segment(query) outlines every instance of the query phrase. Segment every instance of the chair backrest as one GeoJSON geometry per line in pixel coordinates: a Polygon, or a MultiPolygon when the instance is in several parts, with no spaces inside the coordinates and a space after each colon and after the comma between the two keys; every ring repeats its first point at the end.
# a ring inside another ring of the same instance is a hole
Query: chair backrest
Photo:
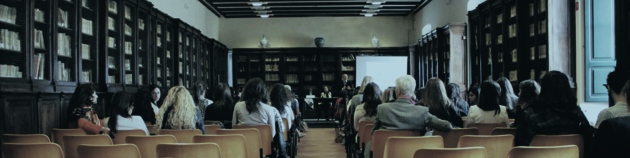
{"type": "Polygon", "coordinates": [[[453,148],[431,149],[420,149],[416,151],[413,157],[414,158],[485,158],[487,157],[486,150],[482,147],[469,147],[467,148],[453,148]]]}
{"type": "Polygon", "coordinates": [[[421,136],[413,137],[406,137],[394,136],[388,138],[385,144],[384,158],[410,158],[414,156],[416,150],[420,149],[439,148],[443,148],[443,140],[440,136],[436,136],[420,137],[421,136]]]}
{"type": "Polygon", "coordinates": [[[243,135],[237,134],[228,134],[224,135],[198,135],[193,138],[194,143],[215,143],[221,147],[221,156],[225,158],[247,158],[247,144],[243,135]]]}
{"type": "Polygon", "coordinates": [[[513,135],[491,135],[493,136],[485,135],[468,135],[466,136],[462,136],[459,141],[458,148],[473,147],[485,147],[488,157],[489,158],[505,158],[513,147],[514,137],[513,135]]]}
{"type": "Polygon", "coordinates": [[[491,135],[504,135],[509,134],[515,136],[516,134],[516,128],[499,127],[495,127],[497,128],[494,128],[491,135]]]}
{"type": "Polygon", "coordinates": [[[66,135],[70,134],[71,135],[87,135],[87,132],[82,129],[59,129],[53,128],[51,136],[52,137],[51,140],[54,144],[55,143],[59,144],[60,147],[62,147],[62,151],[65,151],[64,146],[63,136],[66,135]]]}
{"type": "Polygon", "coordinates": [[[150,122],[146,122],[145,120],[145,125],[148,126],[153,124],[150,122]]]}
{"type": "Polygon", "coordinates": [[[477,128],[462,128],[458,129],[453,129],[448,132],[440,132],[436,130],[434,130],[433,135],[436,136],[438,135],[443,137],[444,141],[444,148],[457,148],[460,137],[466,135],[478,135],[478,131],[477,128]]]}
{"type": "Polygon", "coordinates": [[[113,145],[112,141],[110,137],[106,135],[65,135],[64,137],[63,135],[64,147],[64,153],[66,157],[67,158],[78,158],[79,156],[77,150],[79,145],[113,145]]]}
{"type": "Polygon", "coordinates": [[[156,125],[147,125],[147,128],[150,134],[156,135],[160,134],[159,132],[160,130],[158,126],[156,125]]]}
{"type": "Polygon", "coordinates": [[[164,144],[160,144],[156,146],[157,154],[159,158],[165,157],[182,158],[221,158],[220,147],[215,143],[168,143],[164,144]]]}
{"type": "Polygon", "coordinates": [[[122,144],[118,145],[79,145],[77,150],[80,158],[141,158],[141,155],[136,145],[132,144],[122,144]]]}
{"type": "Polygon", "coordinates": [[[216,130],[222,129],[220,125],[205,125],[204,128],[205,128],[206,134],[211,135],[216,135],[216,130]]]}
{"type": "Polygon", "coordinates": [[[374,125],[372,124],[366,124],[366,125],[360,128],[360,129],[364,129],[367,130],[361,133],[363,134],[358,136],[360,136],[360,142],[359,142],[362,148],[363,148],[364,143],[366,146],[368,142],[372,140],[372,132],[371,132],[374,125]]]}
{"type": "Polygon", "coordinates": [[[584,147],[584,143],[582,135],[578,134],[571,134],[569,135],[537,135],[535,136],[530,144],[530,146],[556,146],[571,145],[575,145],[578,147],[579,151],[579,157],[582,158],[583,156],[584,147]]]}
{"type": "MultiPolygon", "coordinates": [[[[360,136],[362,135],[363,127],[368,124],[374,124],[374,121],[360,121],[359,124],[359,130],[357,132],[359,133],[356,133],[360,136]]],[[[355,128],[353,127],[352,127],[350,128],[355,128]]],[[[371,128],[370,131],[371,133],[371,128]]],[[[362,137],[361,139],[363,139],[362,137]]]]}
{"type": "Polygon", "coordinates": [[[254,128],[259,130],[261,138],[263,151],[263,155],[271,155],[271,147],[272,149],[271,143],[273,140],[273,135],[271,131],[271,127],[268,125],[251,126],[241,125],[233,125],[232,128],[235,129],[247,129],[254,128]]]}
{"type": "Polygon", "coordinates": [[[161,129],[159,133],[161,134],[159,135],[173,135],[177,139],[177,143],[192,143],[193,141],[193,137],[196,135],[202,135],[202,133],[200,130],[196,129],[191,129],[175,130],[161,129]]]}
{"type": "Polygon", "coordinates": [[[579,158],[579,148],[575,145],[568,145],[566,146],[558,146],[536,147],[515,147],[508,153],[508,158],[579,158]]]}
{"type": "Polygon", "coordinates": [[[282,133],[285,141],[289,141],[288,137],[288,133],[290,129],[287,127],[289,127],[288,124],[288,119],[284,118],[282,118],[283,122],[283,124],[285,128],[284,132],[282,133]]]}
{"type": "Polygon", "coordinates": [[[127,136],[126,139],[126,143],[135,144],[139,150],[141,154],[142,158],[156,158],[157,156],[156,148],[158,144],[167,143],[177,143],[175,136],[171,135],[167,135],[145,136],[139,136],[133,135],[135,136],[127,136]]]}
{"type": "Polygon", "coordinates": [[[467,117],[462,117],[463,122],[465,123],[467,121],[467,117]]]}
{"type": "Polygon", "coordinates": [[[7,158],[38,158],[42,157],[51,158],[64,158],[64,156],[61,148],[58,144],[50,143],[2,143],[2,157],[7,158]]]}
{"type": "MultiPolygon", "coordinates": [[[[371,138],[367,139],[367,141],[364,140],[366,140],[364,136],[367,130],[368,132],[369,130],[371,136],[371,128],[368,130],[364,127],[369,124],[374,124],[374,121],[360,121],[359,124],[359,130],[357,131],[357,135],[358,135],[360,139],[358,140],[360,141],[359,144],[360,145],[364,143],[367,144],[371,138]]],[[[353,128],[355,127],[351,127],[349,128],[353,128]]]]}
{"type": "Polygon", "coordinates": [[[213,120],[204,120],[204,125],[215,125],[219,123],[221,121],[213,120]]]}
{"type": "Polygon", "coordinates": [[[420,134],[418,131],[390,130],[375,130],[373,136],[372,135],[371,149],[370,149],[373,153],[373,158],[382,158],[384,155],[384,151],[386,142],[389,137],[396,136],[420,136],[420,134]]]}
{"type": "Polygon", "coordinates": [[[515,122],[515,119],[509,119],[510,124],[511,123],[515,122]]]}
{"type": "Polygon", "coordinates": [[[244,136],[245,138],[247,150],[247,154],[249,158],[259,158],[261,155],[262,146],[263,146],[261,138],[258,129],[220,129],[222,130],[217,130],[217,134],[221,135],[228,134],[240,134],[244,136]]]}
{"type": "Polygon", "coordinates": [[[507,124],[505,123],[469,123],[467,127],[468,128],[472,128],[476,127],[477,128],[479,132],[478,134],[481,135],[491,135],[494,128],[499,127],[507,127],[507,124]]]}
{"type": "Polygon", "coordinates": [[[118,130],[118,132],[114,135],[114,139],[112,139],[113,143],[116,144],[122,144],[126,143],[126,137],[130,135],[141,135],[146,136],[146,134],[144,130],[137,129],[135,130],[118,130]]]}
{"type": "Polygon", "coordinates": [[[51,143],[51,142],[48,136],[44,134],[3,134],[2,139],[3,143],[51,143]]]}

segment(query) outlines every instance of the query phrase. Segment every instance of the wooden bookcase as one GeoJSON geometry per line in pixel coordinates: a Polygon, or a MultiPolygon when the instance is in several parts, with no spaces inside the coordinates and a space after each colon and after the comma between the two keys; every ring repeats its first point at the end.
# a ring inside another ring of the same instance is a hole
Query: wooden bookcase
{"type": "Polygon", "coordinates": [[[465,82],[466,74],[451,74],[451,72],[463,72],[465,65],[463,62],[465,62],[466,49],[464,43],[461,39],[465,32],[466,28],[466,24],[449,24],[431,31],[423,36],[418,42],[416,50],[418,64],[415,66],[418,71],[417,82],[418,87],[424,87],[427,81],[431,78],[436,77],[442,80],[446,84],[453,82],[458,84],[465,88],[464,85],[468,84],[465,82]]]}

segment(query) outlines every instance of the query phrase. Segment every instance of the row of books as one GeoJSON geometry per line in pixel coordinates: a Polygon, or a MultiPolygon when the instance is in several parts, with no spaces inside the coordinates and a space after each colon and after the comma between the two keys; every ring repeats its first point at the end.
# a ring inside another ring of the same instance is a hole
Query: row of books
{"type": "Polygon", "coordinates": [[[0,21],[8,23],[15,24],[16,23],[16,19],[17,9],[13,7],[11,7],[4,5],[0,5],[0,21]]]}
{"type": "Polygon", "coordinates": [[[139,18],[138,21],[138,27],[140,30],[144,30],[145,27],[144,20],[139,18]]]}
{"type": "Polygon", "coordinates": [[[125,26],[124,31],[125,35],[130,36],[132,36],[132,30],[130,26],[126,24],[125,24],[124,28],[125,26]]]}
{"type": "Polygon", "coordinates": [[[353,66],[343,66],[342,64],[342,71],[354,71],[355,69],[355,67],[353,66]]]}
{"type": "Polygon", "coordinates": [[[356,60],[354,55],[352,54],[350,54],[350,55],[346,57],[342,57],[342,61],[355,61],[356,60]]]}
{"type": "Polygon", "coordinates": [[[68,12],[63,10],[60,7],[58,10],[58,18],[57,22],[58,26],[66,28],[69,28],[68,19],[68,12]]]}
{"type": "Polygon", "coordinates": [[[125,83],[128,84],[133,84],[133,74],[125,74],[125,83]]]}
{"type": "Polygon", "coordinates": [[[34,20],[37,22],[45,23],[44,12],[42,10],[38,9],[36,9],[35,12],[35,16],[34,20]]]}
{"type": "Polygon", "coordinates": [[[112,13],[117,14],[117,2],[113,0],[109,0],[109,2],[108,11],[112,13]]]}
{"type": "Polygon", "coordinates": [[[115,26],[115,21],[112,17],[108,17],[108,29],[112,31],[116,31],[115,26]]]}
{"type": "Polygon", "coordinates": [[[82,44],[81,51],[82,55],[82,59],[87,59],[87,60],[91,59],[90,46],[89,44],[82,44]]]}
{"type": "Polygon", "coordinates": [[[322,76],[323,77],[322,80],[325,81],[334,81],[335,77],[334,78],[334,74],[330,73],[323,73],[322,76]]]}
{"type": "Polygon", "coordinates": [[[285,80],[287,81],[284,81],[288,84],[295,84],[299,83],[299,79],[297,74],[287,74],[285,80]]]}
{"type": "Polygon", "coordinates": [[[124,53],[129,55],[133,54],[132,47],[132,42],[125,41],[125,49],[124,53]]]}
{"type": "Polygon", "coordinates": [[[131,12],[129,7],[125,6],[124,10],[125,8],[125,16],[124,14],[125,19],[131,20],[131,12]]]}
{"type": "Polygon", "coordinates": [[[21,43],[18,32],[10,31],[6,29],[2,29],[1,31],[0,29],[0,48],[2,49],[6,49],[18,51],[21,51],[21,43]]]}
{"type": "Polygon", "coordinates": [[[70,46],[72,41],[71,38],[71,36],[69,36],[64,33],[58,33],[58,40],[57,38],[58,45],[57,52],[59,56],[62,56],[71,57],[71,51],[72,51],[70,46]]]}
{"type": "Polygon", "coordinates": [[[65,63],[61,61],[58,61],[58,80],[63,81],[71,81],[71,77],[70,72],[71,74],[71,69],[65,67],[65,63]]]}
{"type": "Polygon", "coordinates": [[[111,48],[115,48],[116,47],[116,43],[114,42],[116,42],[114,37],[108,37],[108,47],[111,48]]]}
{"type": "Polygon", "coordinates": [[[44,76],[44,75],[46,56],[44,53],[37,53],[39,54],[34,54],[34,56],[33,60],[34,66],[33,70],[35,71],[35,77],[33,78],[37,79],[42,80],[44,76]]]}
{"type": "Polygon", "coordinates": [[[83,81],[81,82],[92,82],[92,70],[86,70],[88,71],[83,71],[82,73],[82,77],[83,81]]]}
{"type": "Polygon", "coordinates": [[[279,81],[279,74],[266,74],[265,77],[265,81],[279,81]]]}
{"type": "Polygon", "coordinates": [[[272,65],[270,64],[266,64],[265,67],[265,71],[279,71],[279,66],[276,64],[272,65]]]}
{"type": "Polygon", "coordinates": [[[23,76],[22,72],[19,70],[19,66],[11,65],[0,64],[0,77],[18,78],[22,78],[23,76]]]}
{"type": "Polygon", "coordinates": [[[124,63],[125,69],[126,71],[130,71],[131,70],[131,66],[130,59],[125,59],[125,65],[124,63]]]}
{"type": "Polygon", "coordinates": [[[34,43],[34,47],[40,49],[46,49],[46,45],[45,44],[43,32],[42,30],[37,30],[37,28],[34,32],[34,36],[33,39],[34,43]]]}
{"type": "Polygon", "coordinates": [[[89,35],[93,35],[93,22],[90,20],[89,20],[82,18],[82,33],[89,35]]]}
{"type": "Polygon", "coordinates": [[[108,68],[112,69],[116,69],[116,65],[117,61],[116,63],[116,58],[112,56],[108,56],[108,68]]]}
{"type": "Polygon", "coordinates": [[[88,0],[82,0],[82,7],[90,9],[88,5],[88,0]]]}

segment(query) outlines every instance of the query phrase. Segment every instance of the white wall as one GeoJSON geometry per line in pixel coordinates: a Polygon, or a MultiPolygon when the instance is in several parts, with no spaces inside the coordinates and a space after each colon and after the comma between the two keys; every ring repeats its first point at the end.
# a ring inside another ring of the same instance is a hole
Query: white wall
{"type": "Polygon", "coordinates": [[[408,31],[410,28],[410,20],[404,17],[377,17],[318,17],[296,18],[239,18],[221,19],[219,36],[221,42],[232,48],[260,48],[260,41],[263,35],[266,35],[269,41],[269,48],[292,47],[315,47],[313,40],[317,37],[322,37],[326,40],[324,47],[372,47],[371,40],[373,34],[378,36],[380,43],[380,47],[408,46],[408,31]]]}
{"type": "MultiPolygon", "coordinates": [[[[411,36],[415,37],[411,39],[413,43],[422,37],[421,36],[427,33],[432,30],[450,23],[462,23],[467,22],[468,17],[467,16],[469,5],[469,0],[435,0],[432,1],[416,14],[413,18],[414,19],[413,28],[414,30],[411,36]]],[[[473,9],[481,2],[477,2],[477,4],[471,4],[474,5],[473,9]]],[[[473,1],[481,1],[479,0],[470,0],[473,1]]]]}
{"type": "Polygon", "coordinates": [[[148,0],[153,3],[155,8],[156,8],[174,18],[179,18],[189,24],[198,29],[205,35],[210,38],[213,38],[219,40],[219,18],[215,15],[202,4],[197,0],[148,0]]]}

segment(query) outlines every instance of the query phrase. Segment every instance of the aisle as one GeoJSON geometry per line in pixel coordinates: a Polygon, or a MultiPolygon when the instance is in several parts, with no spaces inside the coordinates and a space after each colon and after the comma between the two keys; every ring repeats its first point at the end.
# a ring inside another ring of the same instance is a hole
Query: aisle
{"type": "Polygon", "coordinates": [[[329,158],[342,158],[346,157],[344,146],[339,143],[334,143],[335,132],[334,128],[310,128],[310,131],[304,133],[308,134],[300,140],[302,141],[298,143],[298,154],[295,158],[320,158],[324,157],[329,158]]]}

